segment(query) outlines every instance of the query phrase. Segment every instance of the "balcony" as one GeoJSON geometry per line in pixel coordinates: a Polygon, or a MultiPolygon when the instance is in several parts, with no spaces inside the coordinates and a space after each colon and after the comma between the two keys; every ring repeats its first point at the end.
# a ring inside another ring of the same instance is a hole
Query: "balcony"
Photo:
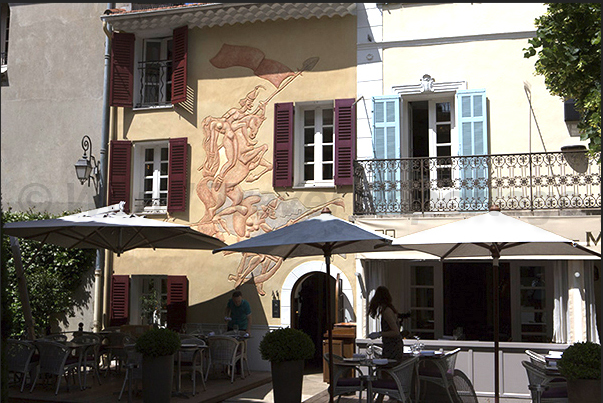
{"type": "Polygon", "coordinates": [[[171,106],[172,64],[172,60],[163,60],[161,61],[147,61],[139,62],[138,75],[140,78],[140,91],[138,101],[134,108],[147,108],[171,106]]]}
{"type": "Polygon", "coordinates": [[[567,160],[562,152],[547,152],[549,153],[511,154],[449,157],[360,160],[355,161],[354,198],[354,215],[393,215],[434,212],[472,212],[487,211],[490,205],[496,204],[503,210],[601,210],[601,176],[600,153],[593,157],[580,153],[584,157],[577,165],[570,154],[567,160]]]}

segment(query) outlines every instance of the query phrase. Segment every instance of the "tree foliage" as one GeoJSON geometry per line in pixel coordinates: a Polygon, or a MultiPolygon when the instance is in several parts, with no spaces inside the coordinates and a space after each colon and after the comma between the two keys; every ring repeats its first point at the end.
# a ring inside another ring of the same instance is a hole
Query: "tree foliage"
{"type": "MultiPolygon", "coordinates": [[[[87,303],[89,296],[82,295],[82,289],[93,281],[91,271],[94,265],[95,249],[68,249],[57,246],[41,244],[40,242],[19,239],[19,241],[29,297],[36,334],[43,335],[47,327],[59,321],[65,323],[69,316],[75,315],[75,308],[87,303]]],[[[7,281],[2,283],[5,293],[2,303],[7,310],[2,330],[12,337],[17,337],[25,331],[25,325],[17,281],[15,274],[14,260],[8,235],[2,235],[2,269],[7,275],[7,281]]],[[[10,210],[2,212],[2,224],[10,222],[47,219],[58,217],[47,213],[41,213],[30,210],[26,212],[14,212],[10,210]]]]}
{"type": "Polygon", "coordinates": [[[575,106],[581,117],[578,127],[581,133],[581,140],[589,140],[589,149],[594,154],[601,149],[601,28],[601,5],[597,3],[545,3],[548,7],[546,13],[534,20],[537,28],[536,37],[529,40],[530,46],[524,49],[524,57],[528,58],[537,55],[538,59],[535,64],[536,73],[544,76],[546,86],[550,93],[566,99],[575,99],[575,106]]]}

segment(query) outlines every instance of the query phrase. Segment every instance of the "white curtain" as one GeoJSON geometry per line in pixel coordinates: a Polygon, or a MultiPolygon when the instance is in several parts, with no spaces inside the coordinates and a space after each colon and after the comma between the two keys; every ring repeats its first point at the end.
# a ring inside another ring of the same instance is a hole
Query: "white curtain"
{"type": "Polygon", "coordinates": [[[554,295],[553,318],[553,343],[566,343],[568,339],[567,333],[568,311],[567,307],[568,293],[567,270],[567,261],[555,261],[553,265],[554,279],[554,295]]]}
{"type": "Polygon", "coordinates": [[[594,261],[584,261],[584,284],[586,308],[586,333],[587,340],[597,343],[600,343],[600,339],[597,328],[597,318],[595,294],[594,271],[594,261]]]}
{"type": "MultiPolygon", "coordinates": [[[[379,286],[385,284],[385,276],[386,262],[378,260],[364,260],[363,265],[365,269],[366,286],[368,295],[368,302],[374,294],[374,290],[379,286]]],[[[380,321],[369,316],[368,317],[367,329],[368,333],[380,331],[380,321]]]]}

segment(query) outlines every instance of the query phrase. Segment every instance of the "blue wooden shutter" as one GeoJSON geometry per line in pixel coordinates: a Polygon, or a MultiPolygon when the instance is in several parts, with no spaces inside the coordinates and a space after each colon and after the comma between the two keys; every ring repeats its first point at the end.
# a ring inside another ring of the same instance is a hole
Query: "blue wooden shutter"
{"type": "MultiPolygon", "coordinates": [[[[400,97],[396,95],[390,95],[386,96],[377,96],[373,97],[373,151],[375,159],[401,159],[400,134],[401,123],[400,108],[400,97]]],[[[392,170],[378,170],[374,173],[376,183],[381,184],[389,184],[386,186],[377,186],[375,191],[372,192],[373,202],[377,211],[385,213],[391,210],[398,211],[398,208],[392,204],[397,203],[401,200],[397,190],[400,183],[401,174],[399,170],[395,170],[391,164],[385,164],[385,166],[389,166],[392,170]]]]}
{"type": "MultiPolygon", "coordinates": [[[[476,89],[474,90],[459,90],[456,94],[457,123],[459,142],[459,156],[465,156],[488,155],[487,113],[486,94],[485,89],[476,89]]],[[[489,205],[488,198],[488,169],[483,161],[471,161],[475,163],[462,163],[471,162],[467,160],[460,163],[461,193],[461,210],[487,210],[489,205]]]]}
{"type": "Polygon", "coordinates": [[[169,161],[168,190],[168,204],[167,208],[168,212],[185,211],[186,207],[187,184],[188,160],[187,156],[188,150],[187,138],[175,138],[169,140],[169,161]]]}
{"type": "Polygon", "coordinates": [[[187,87],[187,62],[188,40],[188,26],[184,26],[173,30],[173,61],[172,84],[172,93],[171,100],[172,104],[180,103],[186,101],[187,87]]]}
{"type": "Polygon", "coordinates": [[[274,129],[273,182],[273,187],[291,187],[293,183],[293,103],[275,103],[274,129]]]}
{"type": "Polygon", "coordinates": [[[395,159],[401,157],[400,136],[400,100],[399,96],[377,96],[373,98],[373,137],[374,159],[395,159]]]}
{"type": "Polygon", "coordinates": [[[110,91],[110,105],[120,107],[133,107],[133,102],[134,63],[134,53],[135,35],[131,33],[113,33],[111,45],[111,68],[110,91]]]}
{"type": "Polygon", "coordinates": [[[340,186],[353,185],[354,174],[353,166],[353,162],[356,157],[356,114],[355,99],[339,99],[335,100],[335,173],[334,182],[336,186],[340,186]]]}

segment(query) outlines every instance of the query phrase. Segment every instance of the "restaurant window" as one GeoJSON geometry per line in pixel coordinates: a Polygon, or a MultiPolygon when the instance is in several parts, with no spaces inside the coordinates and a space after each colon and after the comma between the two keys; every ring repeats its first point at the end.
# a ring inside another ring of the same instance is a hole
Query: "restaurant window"
{"type": "Polygon", "coordinates": [[[159,325],[179,332],[186,321],[188,303],[188,281],[186,276],[180,275],[134,275],[130,277],[126,275],[112,275],[111,309],[113,325],[122,325],[126,324],[137,325],[153,323],[154,306],[160,306],[154,318],[159,325]]]}
{"type": "Polygon", "coordinates": [[[520,341],[537,342],[551,342],[552,336],[551,315],[552,307],[546,302],[550,300],[546,295],[550,293],[549,291],[551,279],[545,267],[540,265],[519,265],[519,300],[521,324],[520,325],[520,341]]]}
{"type": "MultiPolygon", "coordinates": [[[[464,262],[462,263],[445,263],[443,273],[444,327],[443,335],[448,338],[469,340],[494,341],[493,296],[493,271],[491,262],[464,262]]],[[[499,280],[497,285],[499,289],[499,341],[511,341],[512,337],[511,321],[510,272],[508,263],[501,262],[499,269],[499,280]]]]}
{"type": "Polygon", "coordinates": [[[435,269],[433,266],[411,265],[410,276],[410,301],[411,323],[410,331],[412,335],[427,339],[436,339],[436,306],[435,269]]]}

